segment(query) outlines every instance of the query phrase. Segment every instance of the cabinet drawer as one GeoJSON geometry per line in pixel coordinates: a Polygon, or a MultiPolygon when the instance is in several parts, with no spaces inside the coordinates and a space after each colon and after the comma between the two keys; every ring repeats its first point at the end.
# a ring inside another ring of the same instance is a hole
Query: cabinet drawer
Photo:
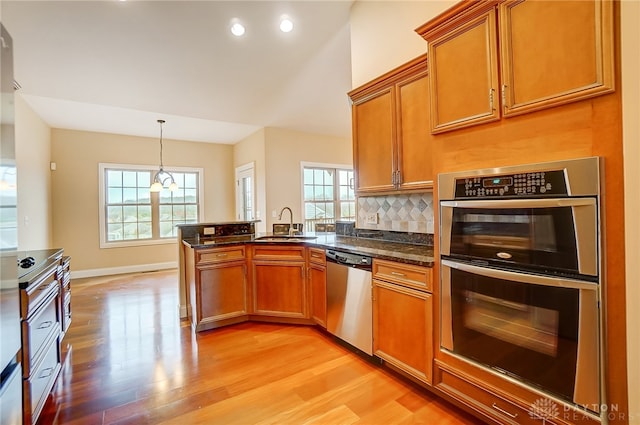
{"type": "MultiPolygon", "coordinates": [[[[435,379],[437,388],[491,419],[503,424],[523,424],[540,425],[543,418],[539,418],[534,414],[530,414],[531,410],[517,405],[510,401],[491,392],[477,383],[453,373],[446,369],[440,368],[436,363],[436,374],[435,379]]],[[[551,417],[545,417],[545,422],[550,423],[551,417]]]]}
{"type": "Polygon", "coordinates": [[[310,263],[312,263],[322,265],[326,265],[326,259],[325,252],[323,249],[315,248],[308,248],[308,259],[310,263]]]}
{"type": "Polygon", "coordinates": [[[418,266],[374,259],[373,264],[373,276],[374,278],[422,290],[432,292],[432,269],[418,266]]]}
{"type": "Polygon", "coordinates": [[[62,307],[62,314],[61,321],[62,331],[65,332],[67,331],[70,325],[71,321],[71,295],[68,291],[64,296],[62,307]]]}
{"type": "Polygon", "coordinates": [[[48,350],[45,355],[42,361],[34,371],[30,379],[24,380],[25,389],[24,393],[25,397],[24,403],[25,409],[25,413],[31,413],[31,421],[25,422],[35,424],[40,414],[57,376],[61,368],[60,359],[60,347],[58,343],[53,343],[48,346],[48,350]]]}
{"type": "Polygon", "coordinates": [[[56,277],[57,263],[52,263],[29,284],[27,288],[21,290],[21,310],[22,318],[26,319],[34,313],[42,302],[49,296],[54,287],[57,288],[59,283],[56,277]]]}
{"type": "Polygon", "coordinates": [[[290,246],[271,245],[267,246],[253,246],[253,259],[270,260],[294,260],[304,261],[305,257],[304,254],[305,250],[305,246],[290,246]]]}
{"type": "Polygon", "coordinates": [[[245,260],[245,247],[241,245],[229,248],[205,249],[196,249],[196,262],[198,265],[203,264],[207,264],[228,261],[245,260]]]}
{"type": "Polygon", "coordinates": [[[24,376],[27,377],[31,374],[30,368],[43,356],[48,347],[52,340],[55,341],[60,331],[60,325],[58,317],[58,292],[57,288],[50,295],[40,309],[30,318],[22,322],[23,332],[23,354],[24,360],[23,364],[24,376]]]}

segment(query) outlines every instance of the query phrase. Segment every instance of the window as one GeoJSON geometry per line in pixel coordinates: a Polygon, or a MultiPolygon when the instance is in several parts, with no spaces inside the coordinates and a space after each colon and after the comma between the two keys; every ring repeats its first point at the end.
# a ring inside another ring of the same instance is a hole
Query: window
{"type": "Polygon", "coordinates": [[[17,249],[18,242],[17,231],[18,227],[17,212],[17,203],[16,199],[17,191],[16,166],[13,164],[4,164],[0,166],[0,251],[12,251],[17,249]]]}
{"type": "Polygon", "coordinates": [[[335,166],[331,167],[319,165],[303,165],[303,188],[305,231],[315,231],[317,223],[333,223],[337,220],[355,220],[355,196],[353,186],[354,173],[352,169],[335,166]]]}
{"type": "Polygon", "coordinates": [[[112,164],[100,164],[101,236],[101,247],[110,247],[174,242],[177,232],[176,224],[198,223],[200,215],[201,169],[180,169],[170,170],[179,188],[171,193],[167,188],[158,193],[153,193],[149,190],[155,167],[112,164]]]}

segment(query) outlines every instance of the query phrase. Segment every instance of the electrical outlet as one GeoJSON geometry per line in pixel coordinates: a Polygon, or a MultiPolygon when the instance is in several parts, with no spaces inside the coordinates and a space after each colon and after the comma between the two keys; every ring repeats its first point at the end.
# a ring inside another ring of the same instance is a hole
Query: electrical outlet
{"type": "Polygon", "coordinates": [[[365,222],[367,224],[378,224],[378,214],[376,213],[368,213],[367,215],[366,213],[365,222]]]}
{"type": "Polygon", "coordinates": [[[215,227],[205,227],[203,230],[204,235],[215,235],[215,227]]]}

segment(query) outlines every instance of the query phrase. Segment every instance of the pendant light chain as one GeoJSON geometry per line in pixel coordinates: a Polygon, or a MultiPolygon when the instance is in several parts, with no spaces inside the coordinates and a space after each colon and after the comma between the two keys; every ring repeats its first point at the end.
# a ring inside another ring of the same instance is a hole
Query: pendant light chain
{"type": "Polygon", "coordinates": [[[160,169],[163,170],[163,125],[166,121],[160,119],[156,121],[160,124],[160,169]]]}
{"type": "Polygon", "coordinates": [[[173,192],[178,189],[178,185],[177,185],[173,176],[170,172],[164,170],[163,165],[163,125],[165,121],[160,119],[156,121],[160,124],[160,166],[158,171],[154,175],[150,189],[151,192],[160,192],[165,186],[166,182],[169,181],[169,190],[173,192]]]}

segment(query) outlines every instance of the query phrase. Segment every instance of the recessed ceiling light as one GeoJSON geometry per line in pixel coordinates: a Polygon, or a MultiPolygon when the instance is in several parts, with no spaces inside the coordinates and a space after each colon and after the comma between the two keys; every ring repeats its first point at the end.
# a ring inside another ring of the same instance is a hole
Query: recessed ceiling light
{"type": "Polygon", "coordinates": [[[241,24],[238,22],[236,22],[231,25],[231,30],[232,34],[239,37],[240,36],[242,36],[245,32],[245,27],[241,24]]]}
{"type": "Polygon", "coordinates": [[[280,25],[280,30],[283,32],[287,33],[292,31],[294,25],[293,24],[292,20],[287,17],[283,17],[281,20],[280,25]]]}

